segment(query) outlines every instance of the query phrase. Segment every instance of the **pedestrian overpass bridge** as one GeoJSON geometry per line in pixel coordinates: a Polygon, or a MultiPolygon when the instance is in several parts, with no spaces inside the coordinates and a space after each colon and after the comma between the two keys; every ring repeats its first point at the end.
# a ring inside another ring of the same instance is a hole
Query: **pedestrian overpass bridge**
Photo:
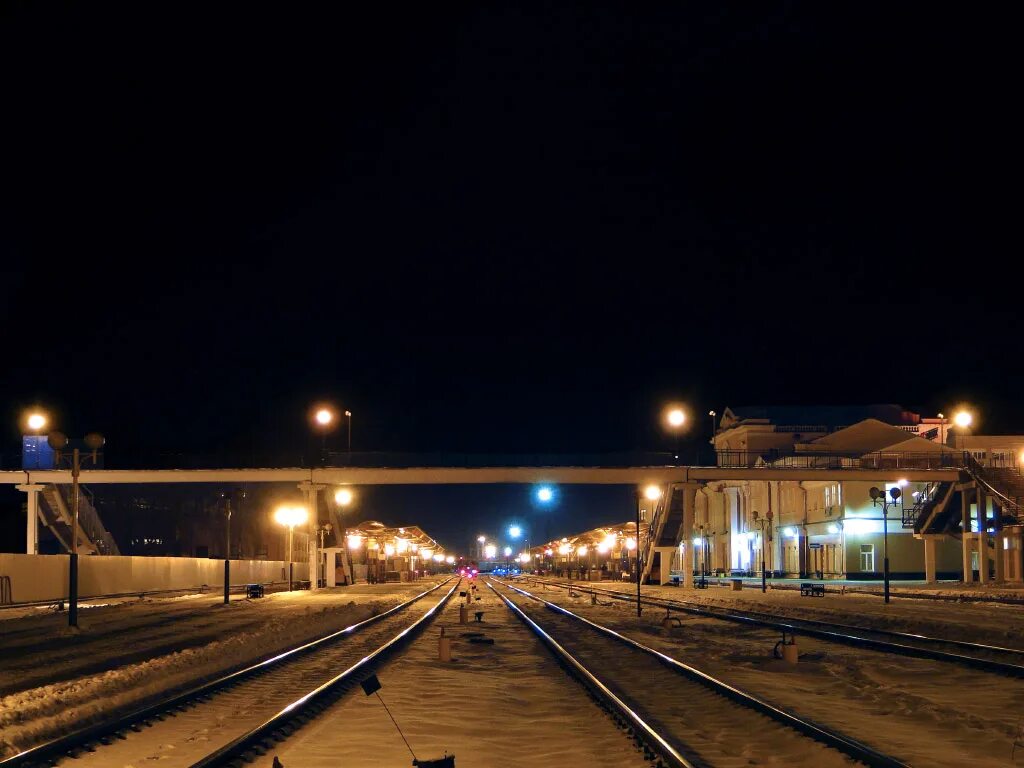
{"type": "MultiPolygon", "coordinates": [[[[81,469],[80,483],[89,485],[130,484],[167,484],[294,483],[306,496],[309,509],[317,509],[319,493],[330,486],[499,484],[606,485],[634,486],[638,498],[644,486],[657,485],[665,491],[652,518],[647,540],[640,545],[649,567],[655,548],[691,540],[696,492],[704,483],[716,481],[791,480],[895,482],[899,480],[952,483],[960,479],[961,468],[950,466],[912,466],[913,462],[896,461],[869,466],[684,466],[662,465],[628,466],[362,466],[302,468],[144,469],[81,469]]],[[[55,523],[40,506],[40,495],[45,500],[55,489],[72,483],[71,470],[0,471],[0,484],[12,485],[27,494],[26,545],[28,553],[38,552],[38,520],[54,529],[55,523]]],[[[81,527],[85,552],[104,553],[99,538],[93,543],[88,528],[81,527]]],[[[310,517],[310,526],[316,526],[315,516],[310,517]]]]}

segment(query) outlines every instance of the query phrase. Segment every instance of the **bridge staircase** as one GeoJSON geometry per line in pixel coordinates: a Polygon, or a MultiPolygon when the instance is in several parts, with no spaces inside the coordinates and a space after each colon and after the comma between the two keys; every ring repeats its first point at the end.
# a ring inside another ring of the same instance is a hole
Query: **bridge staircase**
{"type": "Polygon", "coordinates": [[[643,547],[644,556],[642,580],[645,584],[649,579],[654,563],[657,549],[664,547],[674,548],[678,546],[680,533],[683,523],[683,506],[684,502],[683,489],[669,484],[658,501],[643,547]]]}
{"type": "MultiPolygon", "coordinates": [[[[39,518],[50,530],[65,551],[70,552],[72,548],[73,513],[72,486],[67,485],[47,484],[41,493],[41,502],[38,509],[39,518]]],[[[80,493],[79,502],[78,553],[83,554],[120,555],[119,550],[115,541],[103,524],[87,490],[84,486],[79,486],[80,493]]]]}

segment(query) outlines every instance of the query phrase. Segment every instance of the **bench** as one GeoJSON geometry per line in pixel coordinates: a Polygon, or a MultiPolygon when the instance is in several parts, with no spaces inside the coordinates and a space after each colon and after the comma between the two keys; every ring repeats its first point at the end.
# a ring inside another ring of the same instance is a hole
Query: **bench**
{"type": "Polygon", "coordinates": [[[825,592],[825,584],[801,583],[800,588],[800,592],[801,596],[824,596],[825,592]]]}
{"type": "Polygon", "coordinates": [[[247,598],[260,598],[264,597],[264,584],[256,583],[245,584],[246,594],[247,598]]]}

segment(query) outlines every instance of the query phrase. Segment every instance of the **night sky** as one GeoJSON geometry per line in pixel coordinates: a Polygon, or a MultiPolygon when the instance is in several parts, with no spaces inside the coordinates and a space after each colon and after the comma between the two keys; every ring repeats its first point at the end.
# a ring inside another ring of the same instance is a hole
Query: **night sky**
{"type": "MultiPolygon", "coordinates": [[[[1024,431],[1017,276],[1006,260],[1020,255],[1010,209],[1017,177],[1008,25],[997,17],[948,15],[937,5],[729,4],[375,4],[371,7],[145,3],[63,4],[5,3],[0,16],[4,159],[0,182],[4,363],[0,386],[4,466],[16,461],[22,408],[44,403],[71,435],[97,428],[108,437],[107,466],[146,466],[173,454],[270,455],[289,465],[314,458],[305,412],[324,397],[355,412],[353,447],[359,451],[596,452],[671,448],[657,421],[666,399],[686,401],[698,417],[727,405],[897,402],[930,416],[962,400],[975,404],[986,432],[1024,431]]],[[[600,502],[575,507],[571,528],[595,519],[600,502]]],[[[686,449],[708,438],[700,417],[686,449]]],[[[2,512],[21,542],[12,500],[2,512]]]]}

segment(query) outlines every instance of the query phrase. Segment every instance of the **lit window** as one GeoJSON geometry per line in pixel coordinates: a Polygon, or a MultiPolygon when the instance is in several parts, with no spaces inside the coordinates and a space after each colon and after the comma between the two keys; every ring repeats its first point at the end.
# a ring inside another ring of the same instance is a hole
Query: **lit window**
{"type": "Polygon", "coordinates": [[[875,570],[874,565],[874,545],[869,544],[860,546],[860,570],[863,572],[872,572],[875,570]]]}

